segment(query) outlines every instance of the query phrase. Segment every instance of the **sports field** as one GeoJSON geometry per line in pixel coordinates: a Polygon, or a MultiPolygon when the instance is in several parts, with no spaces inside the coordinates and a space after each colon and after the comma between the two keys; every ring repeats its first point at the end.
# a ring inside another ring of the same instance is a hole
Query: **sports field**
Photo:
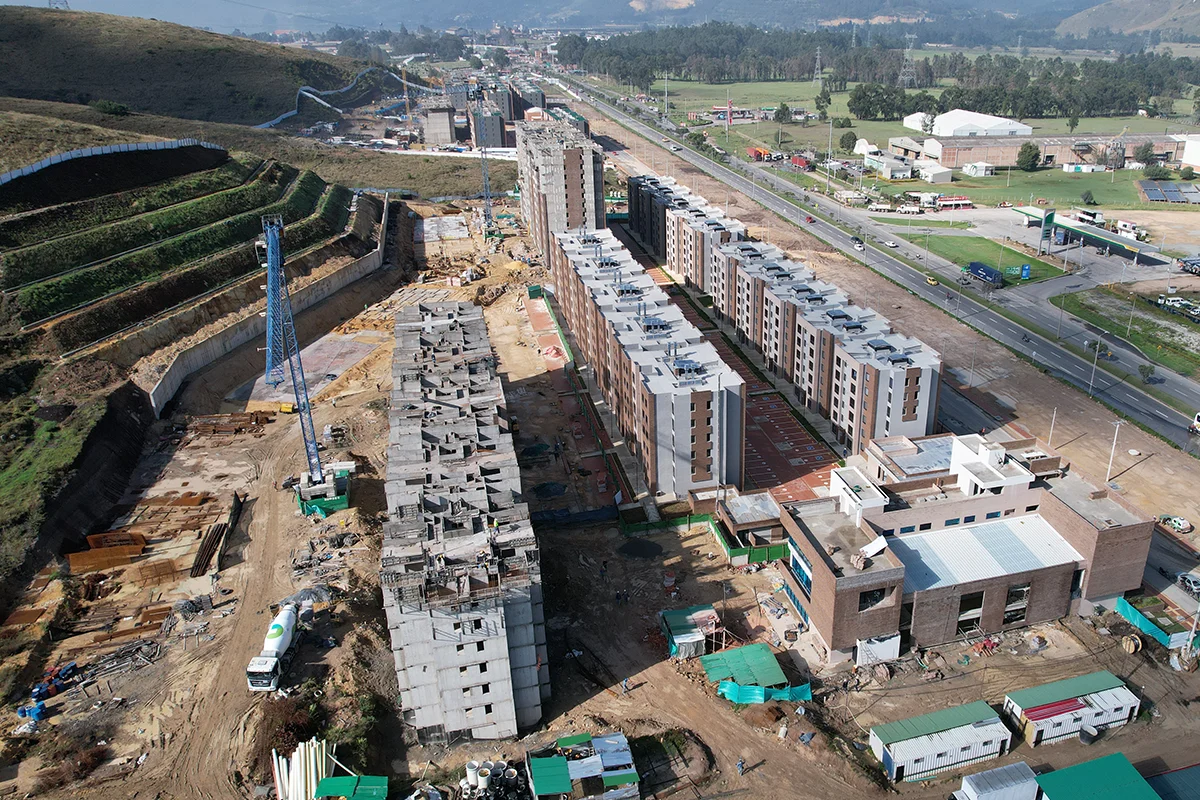
{"type": "MultiPolygon", "coordinates": [[[[927,241],[929,251],[962,267],[973,261],[978,261],[1003,272],[1008,269],[1019,268],[1025,263],[1031,266],[1031,281],[1062,275],[1062,270],[1050,264],[982,237],[969,235],[930,235],[915,232],[901,235],[917,246],[925,246],[927,241]]],[[[1005,283],[1021,283],[1019,276],[1007,274],[1005,283]]]]}

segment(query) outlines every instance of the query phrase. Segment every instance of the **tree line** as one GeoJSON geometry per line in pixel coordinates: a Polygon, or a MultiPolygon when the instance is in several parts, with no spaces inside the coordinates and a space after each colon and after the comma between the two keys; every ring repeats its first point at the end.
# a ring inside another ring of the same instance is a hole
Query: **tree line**
{"type": "Polygon", "coordinates": [[[1200,62],[1164,54],[1145,53],[1112,61],[1086,60],[1076,63],[1057,58],[1048,60],[982,55],[972,63],[962,64],[944,77],[952,77],[957,81],[936,97],[925,91],[906,93],[893,84],[860,83],[849,93],[848,110],[858,119],[893,120],[918,111],[933,114],[956,108],[1019,118],[1122,116],[1146,109],[1159,113],[1172,113],[1175,99],[1187,97],[1193,84],[1200,83],[1200,62]]]}

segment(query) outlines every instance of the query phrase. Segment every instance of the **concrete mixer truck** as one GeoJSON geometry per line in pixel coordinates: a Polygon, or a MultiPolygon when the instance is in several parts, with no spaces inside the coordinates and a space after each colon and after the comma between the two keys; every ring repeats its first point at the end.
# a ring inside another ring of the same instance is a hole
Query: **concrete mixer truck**
{"type": "Polygon", "coordinates": [[[302,632],[297,627],[299,612],[298,606],[292,602],[283,605],[271,623],[263,644],[262,652],[256,657],[252,658],[246,670],[249,691],[274,691],[278,689],[281,677],[288,671],[295,653],[299,646],[302,632]]]}

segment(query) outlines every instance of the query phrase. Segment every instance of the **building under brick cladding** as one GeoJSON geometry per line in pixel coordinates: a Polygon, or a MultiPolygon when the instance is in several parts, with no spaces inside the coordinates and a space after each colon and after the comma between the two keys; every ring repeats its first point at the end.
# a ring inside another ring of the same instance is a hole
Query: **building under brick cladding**
{"type": "Polygon", "coordinates": [[[782,523],[788,535],[789,556],[782,562],[786,593],[832,661],[855,658],[861,663],[894,657],[902,648],[934,646],[973,631],[992,632],[1052,620],[1070,613],[1090,614],[1096,605],[1111,606],[1126,591],[1140,587],[1154,521],[1118,495],[1090,483],[1057,454],[1035,440],[1003,441],[947,434],[920,438],[892,437],[871,441],[862,467],[849,466],[832,472],[829,497],[784,505],[782,523]]]}
{"type": "Polygon", "coordinates": [[[609,230],[586,233],[556,233],[550,259],[557,303],[576,341],[581,368],[588,367],[631,452],[645,467],[650,489],[669,497],[685,498],[691,490],[723,484],[741,486],[744,471],[745,381],[722,361],[715,348],[684,316],[609,230]]]}
{"type": "Polygon", "coordinates": [[[381,585],[399,686],[403,721],[421,743],[508,738],[537,723],[550,693],[539,552],[526,504],[519,502],[521,483],[502,392],[480,307],[454,302],[404,307],[397,314],[386,485],[387,514],[381,560],[381,585]]]}
{"type": "Polygon", "coordinates": [[[603,160],[603,150],[574,127],[562,122],[521,122],[516,124],[516,139],[522,216],[529,228],[530,234],[543,257],[548,259],[553,235],[568,230],[591,230],[605,227],[603,160]]]}

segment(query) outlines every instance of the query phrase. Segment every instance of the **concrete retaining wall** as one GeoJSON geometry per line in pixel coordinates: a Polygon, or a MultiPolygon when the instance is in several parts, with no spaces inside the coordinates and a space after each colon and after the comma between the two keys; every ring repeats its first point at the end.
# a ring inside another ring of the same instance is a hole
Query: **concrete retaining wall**
{"type": "Polygon", "coordinates": [[[189,138],[179,140],[117,144],[74,150],[50,156],[36,163],[0,174],[0,186],[16,179],[29,175],[53,165],[80,158],[127,152],[178,149],[197,146],[215,150],[225,150],[219,145],[189,138]]]}
{"type": "MultiPolygon", "coordinates": [[[[266,318],[255,313],[235,322],[208,338],[178,353],[170,365],[149,393],[151,406],[156,416],[161,416],[162,411],[190,375],[251,340],[265,335],[266,318]]],[[[386,196],[377,247],[372,252],[341,269],[292,293],[291,302],[293,313],[298,314],[379,268],[382,264],[384,248],[387,236],[389,210],[386,196]]]]}

